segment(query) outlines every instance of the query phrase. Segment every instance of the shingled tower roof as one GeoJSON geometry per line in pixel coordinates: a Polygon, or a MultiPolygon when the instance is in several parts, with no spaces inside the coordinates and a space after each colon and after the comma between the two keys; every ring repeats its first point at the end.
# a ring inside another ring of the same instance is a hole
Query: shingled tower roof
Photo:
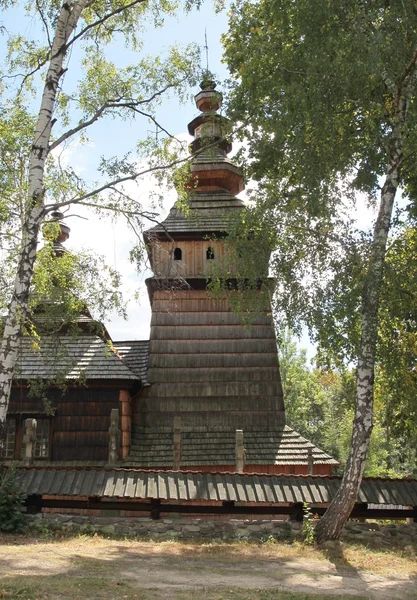
{"type": "Polygon", "coordinates": [[[188,132],[195,137],[190,146],[194,154],[191,164],[189,211],[185,212],[174,205],[164,222],[146,231],[145,238],[153,234],[178,236],[197,233],[212,234],[224,233],[228,228],[231,218],[244,207],[244,202],[234,196],[244,190],[244,181],[240,170],[227,156],[233,147],[228,138],[230,131],[229,121],[218,112],[222,103],[222,94],[216,90],[216,83],[207,76],[201,84],[201,90],[195,97],[196,106],[201,112],[188,124],[188,132]]]}

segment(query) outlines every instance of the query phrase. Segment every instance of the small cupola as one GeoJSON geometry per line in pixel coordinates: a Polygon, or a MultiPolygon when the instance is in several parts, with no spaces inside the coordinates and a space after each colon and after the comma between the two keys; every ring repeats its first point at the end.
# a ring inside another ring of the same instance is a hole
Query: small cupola
{"type": "Polygon", "coordinates": [[[235,196],[244,189],[243,177],[239,168],[228,159],[227,154],[232,150],[232,145],[228,138],[230,131],[229,120],[218,113],[222,103],[222,94],[216,90],[216,83],[212,75],[208,71],[200,85],[201,90],[195,97],[196,106],[202,112],[188,124],[188,131],[194,138],[191,147],[192,152],[196,154],[192,161],[191,168],[191,186],[197,192],[226,191],[235,196]]]}
{"type": "Polygon", "coordinates": [[[60,255],[66,251],[62,244],[68,240],[70,232],[70,228],[63,222],[64,216],[60,211],[52,211],[51,216],[50,223],[58,223],[59,229],[57,236],[53,242],[53,247],[56,254],[60,255]]]}

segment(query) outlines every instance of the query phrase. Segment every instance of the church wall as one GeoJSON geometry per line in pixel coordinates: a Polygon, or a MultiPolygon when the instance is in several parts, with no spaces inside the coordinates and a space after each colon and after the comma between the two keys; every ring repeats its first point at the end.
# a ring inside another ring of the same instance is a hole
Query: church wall
{"type": "Polygon", "coordinates": [[[275,332],[270,314],[266,313],[254,316],[251,324],[242,322],[240,316],[232,312],[225,299],[210,298],[206,290],[184,290],[173,292],[157,290],[153,295],[148,381],[151,385],[139,398],[134,419],[138,426],[153,427],[172,427],[174,416],[181,416],[181,427],[186,428],[200,427],[237,429],[242,428],[272,429],[284,423],[284,404],[279,370],[275,332]]]}
{"type": "Polygon", "coordinates": [[[27,388],[14,388],[7,417],[16,419],[18,434],[16,441],[16,458],[20,457],[21,445],[25,419],[31,417],[39,419],[47,419],[51,423],[48,456],[42,457],[54,461],[108,461],[108,456],[110,413],[113,408],[119,409],[121,416],[122,442],[122,451],[127,455],[130,448],[130,396],[128,392],[121,393],[124,402],[120,402],[120,389],[109,387],[81,387],[69,388],[64,392],[58,389],[50,389],[46,391],[49,415],[45,412],[45,405],[42,399],[33,399],[29,397],[27,388]],[[128,409],[126,395],[129,395],[128,409]]]}
{"type": "Polygon", "coordinates": [[[157,276],[172,277],[180,276],[185,277],[203,277],[208,275],[212,270],[214,261],[223,263],[225,256],[224,242],[220,240],[192,240],[188,241],[158,241],[153,243],[152,268],[157,276]],[[174,251],[177,247],[182,253],[182,260],[174,260],[174,251]],[[208,247],[212,249],[214,257],[213,259],[207,258],[207,253],[208,247]]]}

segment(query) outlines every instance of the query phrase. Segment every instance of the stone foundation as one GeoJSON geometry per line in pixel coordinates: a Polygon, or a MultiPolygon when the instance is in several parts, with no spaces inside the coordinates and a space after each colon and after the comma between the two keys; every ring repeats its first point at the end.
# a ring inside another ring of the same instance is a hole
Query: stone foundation
{"type": "MultiPolygon", "coordinates": [[[[235,540],[256,542],[291,541],[302,538],[302,524],[294,522],[279,520],[217,519],[202,519],[177,517],[154,520],[147,517],[112,517],[86,516],[50,513],[42,513],[35,515],[27,515],[31,529],[40,532],[66,531],[83,534],[92,534],[96,533],[107,536],[138,538],[158,540],[193,540],[231,541],[235,540]]],[[[417,524],[379,525],[375,523],[361,523],[352,521],[347,523],[342,533],[341,540],[386,547],[404,547],[417,544],[417,524]]]]}

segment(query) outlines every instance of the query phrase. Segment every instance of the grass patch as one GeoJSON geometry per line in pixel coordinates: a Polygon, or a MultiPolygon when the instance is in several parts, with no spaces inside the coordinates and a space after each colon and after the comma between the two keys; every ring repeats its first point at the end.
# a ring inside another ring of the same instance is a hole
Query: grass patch
{"type": "Polygon", "coordinates": [[[124,599],[141,600],[158,600],[160,596],[152,595],[152,592],[143,592],[134,589],[123,581],[108,579],[88,577],[68,577],[58,576],[36,577],[25,576],[27,577],[4,577],[0,584],[0,600],[78,600],[82,598],[90,600],[120,600],[124,599]]]}
{"type": "MultiPolygon", "coordinates": [[[[1,535],[0,540],[0,600],[133,600],[325,600],[333,598],[330,589],[323,586],[323,593],[316,593],[329,573],[358,580],[358,593],[363,594],[361,571],[383,575],[388,579],[393,575],[404,578],[404,598],[416,597],[407,593],[414,590],[412,580],[417,580],[417,559],[398,549],[375,550],[359,544],[344,543],[328,550],[317,547],[304,546],[300,543],[287,544],[278,542],[259,544],[244,542],[206,542],[117,540],[94,536],[75,536],[64,539],[34,537],[27,535],[1,535]],[[297,573],[303,574],[313,587],[302,585],[297,587],[297,573]]],[[[353,596],[337,595],[338,600],[346,600],[353,596]]],[[[343,594],[349,591],[338,589],[343,594]]]]}
{"type": "MultiPolygon", "coordinates": [[[[293,593],[274,590],[244,590],[236,588],[225,591],[220,589],[214,590],[183,591],[175,592],[170,591],[168,596],[161,591],[147,590],[138,590],[129,583],[117,580],[97,578],[77,578],[57,576],[50,577],[25,577],[23,581],[21,577],[5,577],[0,584],[0,600],[78,600],[82,598],[89,600],[162,600],[163,598],[171,600],[330,600],[335,597],[303,593],[293,593]]],[[[352,596],[337,596],[338,600],[352,600],[352,596]]],[[[366,598],[355,597],[355,600],[366,600],[366,598]]]]}
{"type": "MultiPolygon", "coordinates": [[[[98,553],[102,558],[114,556],[121,550],[138,557],[151,555],[157,557],[204,559],[205,557],[224,561],[225,566],[250,561],[275,559],[279,560],[292,559],[329,561],[338,568],[342,569],[363,571],[388,576],[392,573],[417,576],[417,545],[410,544],[409,549],[387,547],[378,549],[360,543],[344,542],[334,549],[327,549],[315,546],[306,546],[297,541],[290,544],[282,542],[267,543],[239,542],[180,541],[162,541],[127,539],[122,540],[110,539],[97,535],[75,535],[63,538],[49,535],[46,539],[41,536],[0,534],[0,549],[6,545],[14,555],[25,554],[29,552],[50,552],[49,556],[69,555],[74,552],[87,558],[94,559],[98,553]]],[[[93,559],[89,565],[93,576],[100,571],[100,567],[93,559]]]]}

